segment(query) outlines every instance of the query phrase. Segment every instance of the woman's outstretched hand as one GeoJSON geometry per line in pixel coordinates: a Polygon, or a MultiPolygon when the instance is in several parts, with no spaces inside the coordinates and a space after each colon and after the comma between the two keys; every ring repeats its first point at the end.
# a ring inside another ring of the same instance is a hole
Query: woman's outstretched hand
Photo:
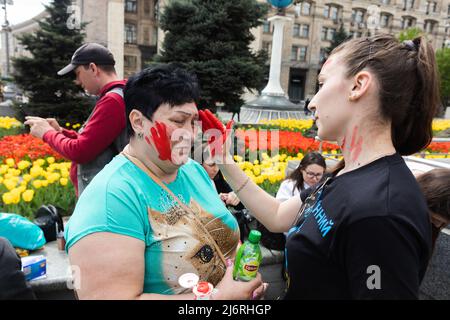
{"type": "Polygon", "coordinates": [[[227,123],[226,127],[212,114],[210,110],[206,109],[207,110],[199,110],[199,117],[202,123],[202,132],[208,136],[208,144],[210,148],[212,158],[214,158],[219,163],[225,163],[224,158],[226,158],[228,147],[231,142],[231,133],[234,122],[235,121],[231,120],[227,123]]]}

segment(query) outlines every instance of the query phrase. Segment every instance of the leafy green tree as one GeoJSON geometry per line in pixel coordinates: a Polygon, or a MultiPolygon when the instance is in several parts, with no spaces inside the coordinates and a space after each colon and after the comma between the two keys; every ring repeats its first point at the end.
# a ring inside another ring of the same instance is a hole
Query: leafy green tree
{"type": "Polygon", "coordinates": [[[54,117],[62,121],[77,122],[87,118],[91,104],[83,95],[81,88],[74,83],[74,77],[69,75],[61,77],[56,73],[67,64],[76,49],[82,45],[85,36],[84,31],[86,24],[80,24],[79,28],[69,25],[72,18],[67,8],[72,4],[72,0],[53,0],[46,8],[49,17],[39,22],[39,29],[33,33],[21,36],[19,40],[26,50],[31,53],[31,57],[21,57],[13,60],[14,71],[13,78],[17,85],[23,89],[29,98],[29,102],[21,107],[24,114],[45,117],[54,117]]]}
{"type": "Polygon", "coordinates": [[[223,103],[224,109],[235,111],[244,103],[241,97],[245,88],[251,90],[260,88],[261,82],[265,75],[265,65],[267,61],[267,54],[262,51],[255,53],[251,51],[250,45],[254,38],[250,30],[262,24],[262,20],[268,12],[268,5],[254,0],[193,0],[189,1],[174,1],[169,3],[161,17],[161,27],[166,33],[161,55],[156,57],[156,62],[173,63],[178,63],[187,69],[196,73],[201,87],[201,99],[199,107],[215,110],[218,103],[223,103]]]}
{"type": "Polygon", "coordinates": [[[425,35],[421,29],[416,27],[412,27],[414,28],[409,28],[400,32],[398,36],[399,41],[412,40],[418,37],[425,35]]]}

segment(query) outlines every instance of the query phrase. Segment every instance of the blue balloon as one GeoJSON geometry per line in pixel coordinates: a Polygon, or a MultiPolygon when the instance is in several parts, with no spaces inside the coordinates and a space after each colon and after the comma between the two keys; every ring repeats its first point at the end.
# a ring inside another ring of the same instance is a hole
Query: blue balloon
{"type": "Polygon", "coordinates": [[[293,0],[266,0],[273,6],[279,8],[283,8],[288,7],[291,3],[292,5],[293,0]]]}

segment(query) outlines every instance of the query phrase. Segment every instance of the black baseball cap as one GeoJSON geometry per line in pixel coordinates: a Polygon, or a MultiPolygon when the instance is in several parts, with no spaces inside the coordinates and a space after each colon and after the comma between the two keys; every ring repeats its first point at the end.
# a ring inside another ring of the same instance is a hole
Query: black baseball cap
{"type": "Polygon", "coordinates": [[[89,65],[90,63],[94,63],[97,65],[115,65],[115,61],[113,55],[108,49],[101,45],[96,43],[86,43],[75,51],[74,55],[72,57],[70,64],[65,67],[56,73],[61,76],[67,74],[73,70],[80,65],[89,65]]]}

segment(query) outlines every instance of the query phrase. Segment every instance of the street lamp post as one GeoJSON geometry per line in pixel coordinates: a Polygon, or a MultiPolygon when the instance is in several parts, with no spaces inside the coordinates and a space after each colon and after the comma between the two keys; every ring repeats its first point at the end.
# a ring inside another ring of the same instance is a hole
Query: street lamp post
{"type": "Polygon", "coordinates": [[[5,42],[6,62],[6,68],[4,76],[8,77],[10,73],[10,67],[9,46],[9,33],[11,30],[8,19],[7,18],[7,5],[13,5],[13,0],[0,0],[0,4],[2,5],[2,9],[4,10],[5,14],[5,21],[3,25],[2,26],[2,30],[5,34],[5,42]]]}

